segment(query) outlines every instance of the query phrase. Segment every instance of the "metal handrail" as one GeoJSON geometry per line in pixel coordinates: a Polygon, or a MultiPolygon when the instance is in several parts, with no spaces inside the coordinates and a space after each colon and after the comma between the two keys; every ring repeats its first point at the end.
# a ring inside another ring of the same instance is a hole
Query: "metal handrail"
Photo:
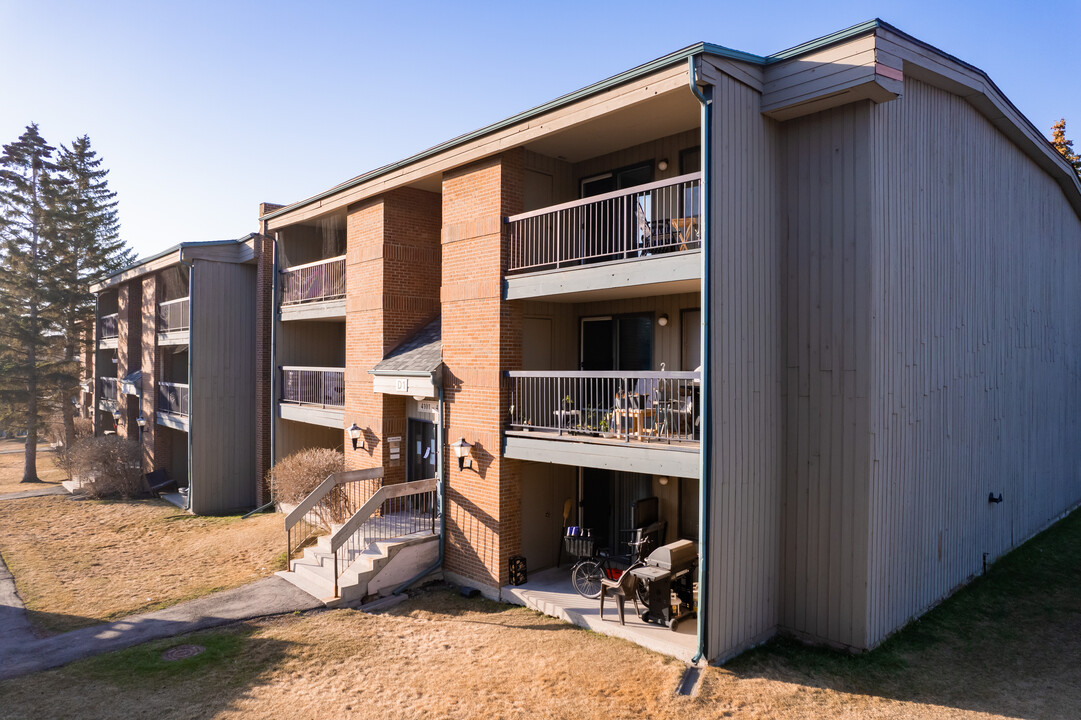
{"type": "Polygon", "coordinates": [[[282,306],[301,303],[318,302],[345,297],[345,255],[335,257],[285,268],[280,271],[282,292],[281,301],[282,306]]]}
{"type": "Polygon", "coordinates": [[[527,432],[539,431],[571,436],[577,440],[599,437],[630,442],[632,438],[640,442],[697,443],[699,439],[701,373],[690,371],[507,371],[512,396],[507,430],[527,432]]]}
{"type": "Polygon", "coordinates": [[[189,330],[189,297],[184,297],[159,303],[159,314],[160,322],[158,332],[163,333],[177,332],[189,330]]]}
{"type": "Polygon", "coordinates": [[[327,407],[343,407],[345,400],[345,386],[344,381],[345,367],[282,366],[281,401],[327,407]]]}
{"type": "Polygon", "coordinates": [[[118,333],[119,317],[118,313],[109,314],[101,316],[99,323],[100,338],[105,339],[118,338],[118,333]]]}
{"type": "Polygon", "coordinates": [[[102,398],[117,401],[119,400],[119,378],[99,377],[102,398]]]}
{"type": "MultiPolygon", "coordinates": [[[[293,528],[307,518],[308,514],[314,511],[337,486],[344,484],[372,480],[382,480],[384,474],[382,467],[376,468],[341,472],[332,474],[325,479],[288,514],[285,519],[285,529],[287,536],[287,559],[291,558],[295,548],[310,537],[310,533],[298,539],[297,544],[292,543],[293,528]]],[[[309,523],[314,527],[315,523],[309,523]]]]}
{"type": "Polygon", "coordinates": [[[638,258],[700,248],[700,195],[701,173],[696,172],[517,214],[506,218],[508,241],[508,274],[546,270],[581,264],[638,258]]]}
{"type": "MultiPolygon", "coordinates": [[[[339,553],[344,545],[351,542],[377,512],[388,514],[384,505],[387,501],[431,494],[432,500],[427,511],[422,511],[422,515],[413,512],[413,521],[423,516],[430,519],[430,532],[435,533],[435,500],[434,495],[438,489],[438,478],[432,478],[424,480],[381,486],[372,497],[353,514],[346,523],[332,534],[330,541],[330,549],[333,555],[334,569],[334,596],[339,597],[339,578],[341,570],[339,553]]],[[[359,544],[367,547],[369,539],[366,535],[359,544]]],[[[391,539],[389,536],[378,539],[391,539]]],[[[413,530],[417,529],[414,521],[413,530]]]]}
{"type": "Polygon", "coordinates": [[[190,389],[188,384],[159,381],[158,386],[157,410],[164,413],[186,417],[190,415],[190,389]]]}

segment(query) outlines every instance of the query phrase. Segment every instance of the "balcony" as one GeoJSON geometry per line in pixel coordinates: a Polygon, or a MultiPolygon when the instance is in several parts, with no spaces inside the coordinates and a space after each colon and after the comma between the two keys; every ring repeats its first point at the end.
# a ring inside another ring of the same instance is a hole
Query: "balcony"
{"type": "Polygon", "coordinates": [[[340,429],[344,428],[344,368],[286,366],[281,368],[282,374],[280,414],[283,419],[291,420],[340,429]]]}
{"type": "Polygon", "coordinates": [[[188,430],[190,411],[190,385],[170,382],[158,382],[158,391],[156,407],[157,422],[162,425],[185,431],[188,430]]]}
{"type": "Polygon", "coordinates": [[[544,371],[512,371],[507,373],[510,384],[512,403],[505,439],[505,455],[520,459],[688,477],[698,477],[700,372],[544,371]]]}
{"type": "Polygon", "coordinates": [[[697,251],[700,247],[700,197],[701,173],[693,173],[666,180],[645,184],[508,217],[509,252],[506,299],[542,298],[573,299],[568,296],[602,290],[619,293],[621,288],[638,288],[622,291],[630,296],[643,294],[642,286],[652,286],[647,294],[667,294],[697,290],[700,271],[697,251]]]}
{"type": "Polygon", "coordinates": [[[119,407],[119,382],[118,378],[103,377],[98,377],[98,394],[99,408],[106,410],[111,410],[119,407]]]}
{"type": "Polygon", "coordinates": [[[169,345],[188,344],[190,309],[189,296],[160,303],[158,311],[158,344],[163,345],[169,345]]]}
{"type": "Polygon", "coordinates": [[[109,314],[101,316],[98,323],[98,330],[99,346],[104,349],[117,347],[118,337],[118,313],[109,314]]]}
{"type": "Polygon", "coordinates": [[[344,317],[345,279],[345,255],[287,268],[281,271],[281,308],[283,320],[323,319],[328,318],[344,317]]]}

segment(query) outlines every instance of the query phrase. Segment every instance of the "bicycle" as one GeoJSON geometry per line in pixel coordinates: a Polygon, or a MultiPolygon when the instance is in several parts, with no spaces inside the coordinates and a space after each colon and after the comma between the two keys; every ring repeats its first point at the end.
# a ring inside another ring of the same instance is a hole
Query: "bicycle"
{"type": "MultiPolygon", "coordinates": [[[[618,580],[624,572],[633,567],[643,564],[644,547],[650,542],[648,536],[641,536],[634,540],[626,541],[631,550],[630,554],[612,556],[605,550],[597,551],[595,540],[588,536],[565,536],[565,543],[568,554],[581,558],[571,569],[572,583],[576,591],[585,598],[595,599],[601,595],[601,579],[618,580]]],[[[636,593],[640,602],[645,603],[647,599],[643,584],[638,584],[636,593]]]]}

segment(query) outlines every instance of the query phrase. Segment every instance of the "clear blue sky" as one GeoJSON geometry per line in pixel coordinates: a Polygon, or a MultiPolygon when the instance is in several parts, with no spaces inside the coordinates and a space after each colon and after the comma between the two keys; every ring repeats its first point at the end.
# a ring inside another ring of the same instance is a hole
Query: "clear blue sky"
{"type": "Polygon", "coordinates": [[[122,235],[144,256],[181,241],[237,237],[255,229],[258,202],[295,202],[342,181],[700,40],[765,55],[876,17],[984,70],[1044,134],[1061,116],[1081,149],[1080,0],[1002,1],[815,2],[782,0],[737,3],[702,0],[695,2],[487,2],[316,1],[208,2],[0,0],[0,143],[12,142],[31,121],[54,146],[86,133],[110,170],[110,184],[119,194],[122,235]]]}

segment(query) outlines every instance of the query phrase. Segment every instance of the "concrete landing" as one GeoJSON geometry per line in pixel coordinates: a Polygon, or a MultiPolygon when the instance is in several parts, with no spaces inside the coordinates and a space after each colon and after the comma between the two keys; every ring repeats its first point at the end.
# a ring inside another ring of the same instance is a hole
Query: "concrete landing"
{"type": "Polygon", "coordinates": [[[544,614],[602,634],[628,640],[654,651],[674,657],[688,663],[697,652],[697,620],[689,618],[681,622],[675,631],[660,625],[643,622],[634,612],[634,603],[628,598],[625,605],[625,626],[619,624],[617,607],[614,599],[606,600],[604,618],[600,616],[600,599],[587,599],[576,593],[571,582],[571,564],[560,568],[550,568],[529,574],[529,582],[519,586],[503,586],[500,597],[506,602],[525,606],[544,614]]]}

